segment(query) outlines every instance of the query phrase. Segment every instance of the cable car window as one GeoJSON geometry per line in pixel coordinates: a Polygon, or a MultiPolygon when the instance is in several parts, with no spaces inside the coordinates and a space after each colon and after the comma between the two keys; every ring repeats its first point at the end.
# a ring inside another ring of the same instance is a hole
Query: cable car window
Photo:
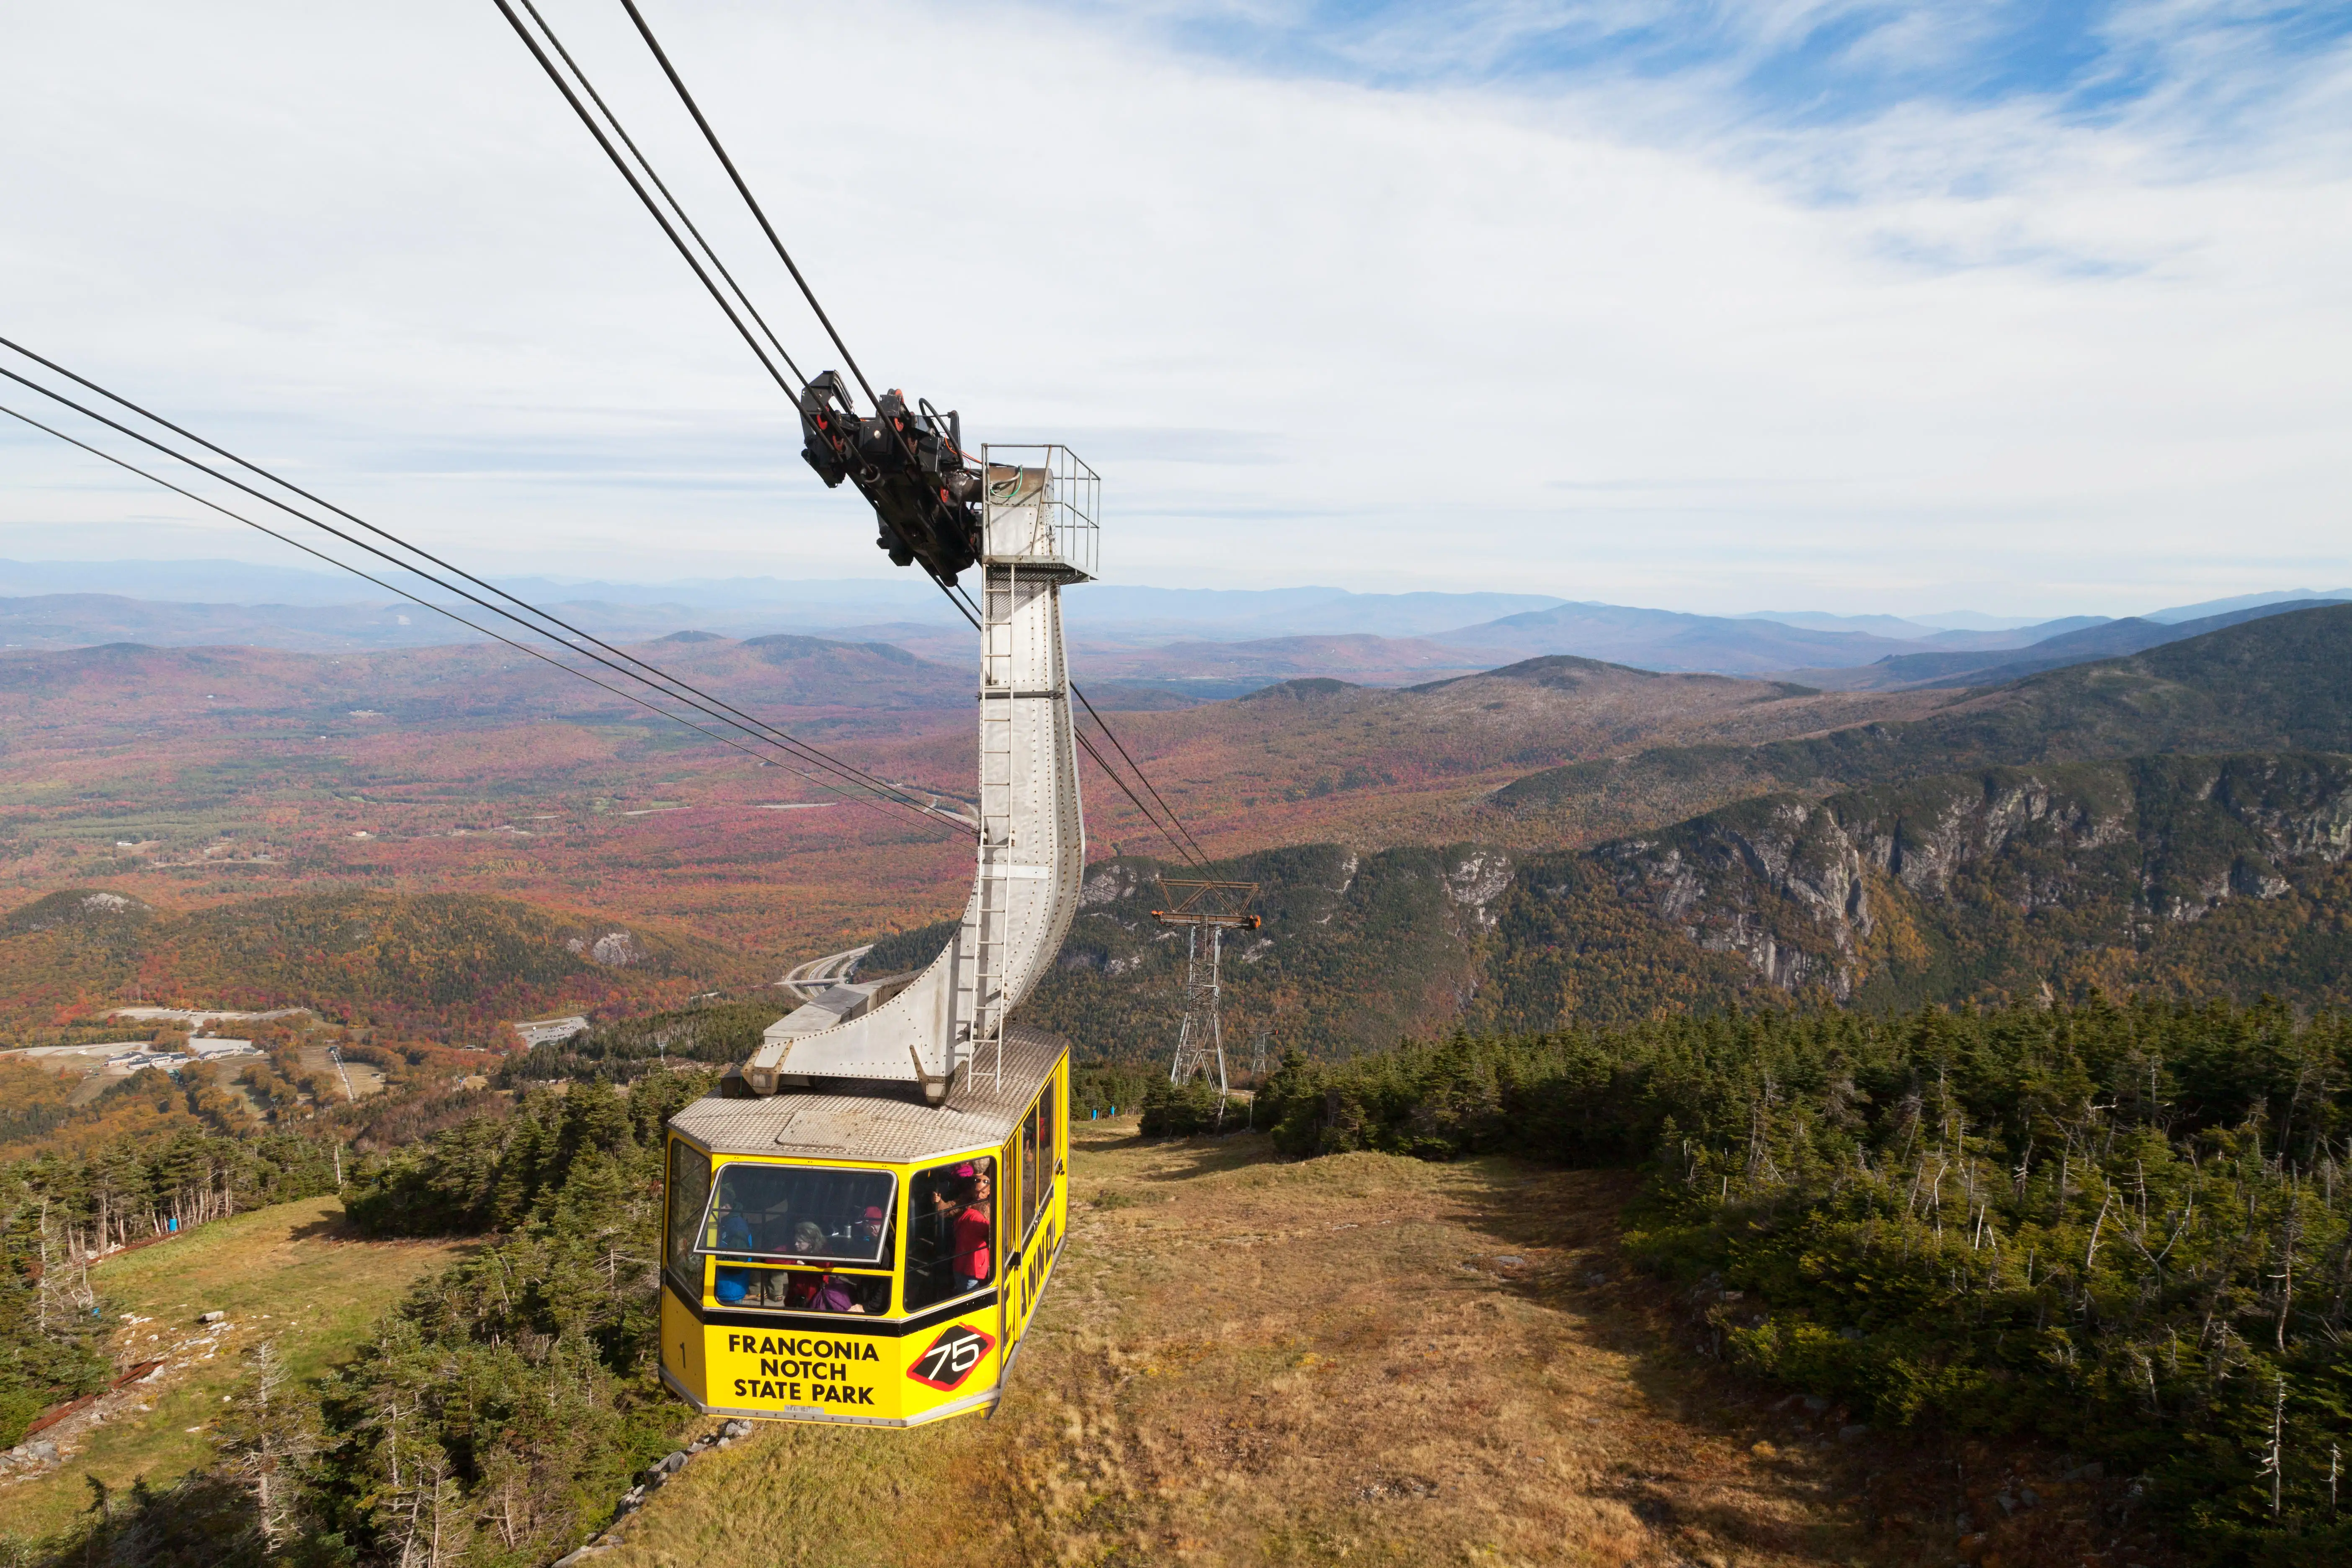
{"type": "Polygon", "coordinates": [[[1028,1228],[1037,1218],[1037,1203],[1045,1194],[1045,1173],[1037,1163],[1037,1107],[1030,1104],[1030,1114],[1021,1120],[1021,1232],[1028,1235],[1028,1228]]]}
{"type": "Polygon", "coordinates": [[[910,1184],[908,1205],[908,1243],[904,1307],[913,1312],[985,1287],[992,1280],[996,1161],[983,1156],[919,1172],[910,1184]]]}
{"type": "Polygon", "coordinates": [[[698,1251],[721,1254],[729,1262],[760,1259],[806,1261],[824,1260],[876,1268],[889,1267],[889,1219],[895,1183],[886,1172],[739,1163],[721,1166],[698,1251]]]}
{"type": "Polygon", "coordinates": [[[701,1268],[697,1256],[698,1226],[706,1207],[710,1184],[710,1163],[708,1156],[680,1138],[670,1142],[667,1205],[667,1258],[669,1269],[688,1295],[698,1298],[701,1289],[701,1268]]]}

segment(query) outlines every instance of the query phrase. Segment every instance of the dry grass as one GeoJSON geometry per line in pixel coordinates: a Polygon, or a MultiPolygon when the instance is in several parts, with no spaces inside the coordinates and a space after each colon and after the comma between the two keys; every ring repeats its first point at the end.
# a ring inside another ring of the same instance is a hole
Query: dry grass
{"type": "Polygon", "coordinates": [[[163,1485],[214,1458],[213,1426],[226,1394],[246,1370],[246,1352],[273,1338],[297,1377],[313,1379],[351,1351],[416,1279],[452,1261],[465,1244],[361,1241],[348,1235],[338,1199],[322,1197],[255,1210],[97,1265],[91,1277],[117,1329],[113,1347],[120,1365],[166,1355],[169,1365],[154,1384],[133,1385],[100,1404],[100,1421],[80,1413],[43,1436],[59,1442],[62,1464],[47,1472],[0,1482],[0,1532],[17,1537],[43,1537],[62,1529],[89,1501],[89,1474],[117,1489],[142,1476],[163,1485]],[[194,1316],[215,1309],[229,1314],[225,1331],[200,1332],[194,1316]],[[124,1313],[149,1321],[129,1324],[124,1313]]]}
{"type": "Polygon", "coordinates": [[[1695,1374],[1662,1366],[1647,1288],[1616,1279],[1613,1223],[1625,1179],[1484,1163],[1444,1167],[1364,1153],[1296,1164],[1273,1163],[1262,1138],[1148,1145],[1124,1131],[1085,1131],[1077,1141],[1070,1243],[1002,1414],[906,1434],[780,1426],[696,1463],[653,1499],[603,1568],[757,1561],[782,1564],[1117,1563],[1780,1563],[1882,1561],[1848,1506],[1841,1450],[1755,1448],[1763,1427],[1727,1418],[1695,1374]]]}

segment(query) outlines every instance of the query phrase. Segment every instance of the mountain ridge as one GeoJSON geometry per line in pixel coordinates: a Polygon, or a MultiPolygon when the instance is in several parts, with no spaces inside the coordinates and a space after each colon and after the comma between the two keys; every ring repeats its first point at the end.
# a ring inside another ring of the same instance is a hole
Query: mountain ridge
{"type": "Polygon", "coordinates": [[[1942,689],[2004,684],[2027,675],[2104,658],[2124,656],[2242,623],[2336,602],[2319,598],[2272,602],[2195,619],[2163,621],[2144,617],[2126,617],[2056,634],[2022,646],[1990,645],[1965,649],[1889,656],[1859,669],[1790,670],[1788,677],[1833,689],[1942,689]]]}
{"type": "MultiPolygon", "coordinates": [[[[1533,594],[1482,591],[1361,593],[1324,585],[1270,589],[1197,589],[1103,583],[1071,596],[1066,611],[1075,640],[1108,656],[1174,642],[1238,642],[1362,635],[1439,642],[1484,658],[1572,653],[1664,668],[1726,671],[1868,669],[1874,657],[2011,649],[2106,621],[2103,616],[2038,620],[1960,614],[1911,617],[1801,611],[1702,615],[1533,594]]],[[[49,648],[128,639],[177,646],[239,644],[328,651],[470,642],[479,636],[425,608],[338,574],[226,560],[0,563],[0,644],[49,648]]],[[[612,640],[643,640],[686,629],[744,637],[789,630],[889,640],[957,637],[962,624],[926,582],[894,577],[793,580],[765,576],[635,583],[526,574],[497,577],[498,585],[612,640]]],[[[2348,588],[2326,595],[2297,589],[2148,611],[2138,618],[2166,625],[2295,598],[2352,596],[2348,588]]]]}
{"type": "Polygon", "coordinates": [[[2170,751],[2352,750],[2352,690],[2340,673],[2352,667],[2352,605],[2324,605],[2254,619],[2136,654],[2039,673],[1960,699],[1940,713],[1748,746],[1660,747],[1632,756],[1573,763],[1532,773],[1496,791],[1489,800],[1500,810],[1537,814],[1578,800],[1597,804],[1697,779],[1714,779],[1724,798],[1774,790],[1815,792],[1984,765],[2019,765],[2170,751]]]}

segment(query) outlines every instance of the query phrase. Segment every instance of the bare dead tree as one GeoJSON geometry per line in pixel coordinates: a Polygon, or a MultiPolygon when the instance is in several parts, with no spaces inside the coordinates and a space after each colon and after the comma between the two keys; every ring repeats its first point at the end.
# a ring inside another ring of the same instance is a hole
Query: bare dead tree
{"type": "Polygon", "coordinates": [[[2281,1240],[2281,1267],[2274,1278],[2280,1281],[2280,1301],[2275,1328],[2275,1347],[2282,1354],[2286,1350],[2285,1335],[2293,1298],[2295,1249],[2301,1238],[2303,1226],[2300,1194],[2291,1195],[2281,1240]]]}
{"type": "Polygon", "coordinates": [[[299,1395],[276,1341],[266,1341],[252,1352],[252,1384],[236,1403],[226,1451],[232,1472],[253,1491],[257,1525],[269,1549],[274,1552],[295,1535],[299,1468],[319,1450],[320,1439],[308,1405],[299,1395]]]}
{"type": "Polygon", "coordinates": [[[2275,1384],[2273,1430],[2258,1473],[2268,1476],[2271,1485],[2271,1508],[2274,1519],[2281,1514],[2283,1505],[2284,1380],[2283,1374],[2278,1374],[2275,1384]]]}

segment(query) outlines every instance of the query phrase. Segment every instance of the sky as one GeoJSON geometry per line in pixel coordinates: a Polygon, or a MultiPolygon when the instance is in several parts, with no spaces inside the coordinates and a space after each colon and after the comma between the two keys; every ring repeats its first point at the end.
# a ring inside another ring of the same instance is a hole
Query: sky
{"type": "MultiPolygon", "coordinates": [[[[1687,610],[2114,615],[2249,591],[2352,584],[2352,9],[2337,4],[1547,0],[832,5],[641,1],[868,374],[961,411],[973,439],[1066,441],[1104,475],[1103,576],[1172,586],[1501,589],[1687,610]]],[[[475,570],[631,579],[884,574],[863,504],[801,464],[796,420],[487,0],[405,0],[400,6],[0,0],[0,331],[475,570]]],[[[275,544],[20,427],[0,432],[0,558],[294,558],[275,544]]],[[[542,8],[810,370],[838,364],[612,0],[547,0],[542,8]]]]}

